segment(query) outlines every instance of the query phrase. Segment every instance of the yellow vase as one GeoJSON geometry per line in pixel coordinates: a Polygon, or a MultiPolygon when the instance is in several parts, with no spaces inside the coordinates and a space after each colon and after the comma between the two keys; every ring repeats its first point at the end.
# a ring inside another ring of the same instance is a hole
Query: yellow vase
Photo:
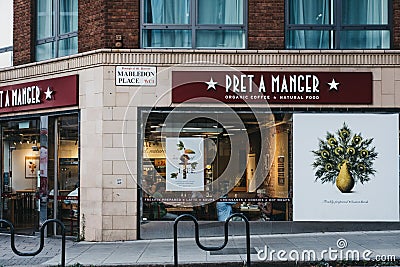
{"type": "Polygon", "coordinates": [[[339,190],[343,193],[350,193],[353,188],[355,183],[353,178],[350,173],[347,164],[347,162],[344,162],[340,169],[339,175],[338,176],[336,180],[336,185],[339,190]]]}

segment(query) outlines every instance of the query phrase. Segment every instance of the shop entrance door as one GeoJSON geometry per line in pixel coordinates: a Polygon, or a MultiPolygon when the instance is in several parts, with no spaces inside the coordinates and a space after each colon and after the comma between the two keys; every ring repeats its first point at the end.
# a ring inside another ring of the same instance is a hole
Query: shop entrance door
{"type": "Polygon", "coordinates": [[[2,176],[0,189],[1,193],[0,218],[8,220],[13,223],[17,233],[31,234],[38,229],[38,218],[36,196],[35,198],[39,171],[39,152],[40,122],[36,119],[29,119],[31,120],[12,121],[1,123],[2,154],[1,152],[2,162],[2,176]]]}
{"type": "MultiPolygon", "coordinates": [[[[49,117],[49,153],[48,176],[55,178],[48,179],[49,201],[47,210],[49,219],[58,219],[62,221],[66,227],[66,234],[72,236],[79,236],[79,142],[78,115],[75,114],[53,117],[49,117]]],[[[60,229],[53,228],[54,234],[61,234],[60,229]]]]}

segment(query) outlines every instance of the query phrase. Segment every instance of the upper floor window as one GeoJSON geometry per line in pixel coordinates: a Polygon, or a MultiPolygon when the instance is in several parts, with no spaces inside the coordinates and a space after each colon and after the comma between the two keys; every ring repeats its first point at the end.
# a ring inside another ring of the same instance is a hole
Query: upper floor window
{"type": "Polygon", "coordinates": [[[37,0],[36,3],[36,53],[35,53],[37,61],[60,57],[78,53],[78,0],[37,0]]]}
{"type": "Polygon", "coordinates": [[[390,9],[392,0],[286,0],[286,48],[291,49],[390,49],[391,45],[391,18],[390,9]]]}
{"type": "Polygon", "coordinates": [[[141,32],[141,45],[145,48],[195,48],[242,49],[246,47],[247,10],[247,0],[145,0],[140,2],[142,3],[141,32]]]}
{"type": "Polygon", "coordinates": [[[12,60],[13,62],[13,0],[3,0],[1,5],[0,14],[0,23],[1,27],[0,28],[0,68],[13,66],[12,60]]]}

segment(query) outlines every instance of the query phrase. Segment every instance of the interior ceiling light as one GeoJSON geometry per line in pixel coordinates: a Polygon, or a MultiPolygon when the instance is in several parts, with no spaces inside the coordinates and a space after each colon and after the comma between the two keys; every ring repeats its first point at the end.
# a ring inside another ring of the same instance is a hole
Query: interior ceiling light
{"type": "Polygon", "coordinates": [[[245,131],[248,129],[244,128],[238,129],[234,128],[236,129],[230,129],[230,131],[245,131]]]}
{"type": "Polygon", "coordinates": [[[187,130],[200,130],[203,128],[195,127],[185,127],[182,129],[187,130]]]}

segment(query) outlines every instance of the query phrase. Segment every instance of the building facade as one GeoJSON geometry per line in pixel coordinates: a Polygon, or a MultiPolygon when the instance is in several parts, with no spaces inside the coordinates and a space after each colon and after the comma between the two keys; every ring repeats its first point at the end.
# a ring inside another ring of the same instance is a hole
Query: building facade
{"type": "MultiPolygon", "coordinates": [[[[1,216],[13,222],[21,232],[33,232],[47,218],[59,218],[66,224],[69,234],[90,241],[127,240],[172,237],[173,218],[189,212],[201,222],[204,235],[219,235],[222,229],[221,221],[230,210],[246,214],[254,233],[281,233],[354,229],[399,229],[399,188],[398,117],[400,101],[399,36],[400,4],[395,1],[352,1],[330,0],[323,1],[259,0],[216,1],[199,0],[95,1],[15,1],[12,53],[14,65],[0,70],[0,120],[2,140],[1,216]]],[[[190,235],[191,225],[184,225],[182,235],[190,235]]],[[[239,221],[233,225],[235,232],[242,232],[239,221]]]]}

